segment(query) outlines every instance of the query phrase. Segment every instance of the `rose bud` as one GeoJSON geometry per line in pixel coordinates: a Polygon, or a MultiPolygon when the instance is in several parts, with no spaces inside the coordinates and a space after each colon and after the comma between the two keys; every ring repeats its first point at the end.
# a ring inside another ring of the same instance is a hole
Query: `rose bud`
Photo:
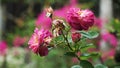
{"type": "Polygon", "coordinates": [[[74,34],[73,32],[71,36],[72,38],[73,43],[74,42],[78,42],[80,40],[81,36],[81,34],[76,32],[74,34]]]}
{"type": "Polygon", "coordinates": [[[51,18],[53,13],[53,9],[50,7],[45,9],[47,13],[46,16],[51,18]]]}

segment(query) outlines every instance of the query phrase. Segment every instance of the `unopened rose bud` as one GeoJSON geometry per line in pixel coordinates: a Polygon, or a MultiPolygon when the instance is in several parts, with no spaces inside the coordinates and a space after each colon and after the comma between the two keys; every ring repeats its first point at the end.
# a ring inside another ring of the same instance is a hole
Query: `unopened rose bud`
{"type": "Polygon", "coordinates": [[[53,11],[54,10],[50,7],[46,9],[45,9],[47,13],[46,16],[48,17],[52,17],[53,11]]]}
{"type": "Polygon", "coordinates": [[[50,7],[46,10],[50,13],[53,13],[53,11],[52,7],[50,7]]]}
{"type": "Polygon", "coordinates": [[[72,33],[72,41],[74,42],[78,42],[80,40],[81,36],[81,34],[76,32],[77,33],[72,33]]]}

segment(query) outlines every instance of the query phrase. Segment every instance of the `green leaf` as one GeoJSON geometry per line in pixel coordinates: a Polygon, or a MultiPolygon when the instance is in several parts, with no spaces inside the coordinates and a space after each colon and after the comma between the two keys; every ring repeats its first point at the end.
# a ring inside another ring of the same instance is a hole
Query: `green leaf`
{"type": "Polygon", "coordinates": [[[83,68],[79,65],[75,65],[70,68],[83,68]]]}
{"type": "Polygon", "coordinates": [[[80,58],[82,60],[86,60],[90,58],[90,54],[84,53],[86,54],[81,55],[80,58]]]}
{"type": "Polygon", "coordinates": [[[83,37],[85,37],[91,39],[98,37],[99,34],[97,32],[93,31],[85,32],[87,31],[79,31],[83,37]]]}
{"type": "Polygon", "coordinates": [[[76,54],[73,52],[67,52],[63,55],[74,57],[76,57],[76,54]]]}
{"type": "Polygon", "coordinates": [[[64,42],[64,40],[63,36],[59,35],[61,36],[56,37],[52,39],[51,44],[56,44],[56,45],[60,43],[64,42]]]}
{"type": "Polygon", "coordinates": [[[106,66],[101,64],[97,64],[96,66],[95,64],[95,68],[109,68],[106,66]]]}
{"type": "Polygon", "coordinates": [[[85,52],[86,51],[90,48],[94,48],[96,47],[92,44],[86,44],[82,45],[79,49],[82,51],[80,52],[85,52]]]}
{"type": "Polygon", "coordinates": [[[80,66],[82,66],[82,68],[95,68],[93,66],[89,61],[85,60],[81,60],[80,62],[80,66]]]}
{"type": "Polygon", "coordinates": [[[97,52],[93,52],[89,55],[92,57],[99,57],[101,55],[97,52]]]}
{"type": "Polygon", "coordinates": [[[92,44],[87,44],[83,46],[79,49],[85,49],[88,48],[86,49],[90,48],[94,48],[96,47],[92,44]]]}
{"type": "Polygon", "coordinates": [[[93,53],[86,53],[81,55],[80,58],[80,59],[85,60],[89,59],[90,58],[95,58],[99,56],[99,53],[95,52],[91,52],[93,53]]]}

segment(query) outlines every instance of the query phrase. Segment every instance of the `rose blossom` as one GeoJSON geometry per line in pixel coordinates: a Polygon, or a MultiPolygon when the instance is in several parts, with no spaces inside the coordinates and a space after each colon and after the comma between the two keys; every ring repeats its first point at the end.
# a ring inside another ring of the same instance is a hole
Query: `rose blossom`
{"type": "Polygon", "coordinates": [[[26,39],[25,37],[16,36],[13,41],[13,45],[17,47],[23,45],[25,43],[26,39]]]}
{"type": "Polygon", "coordinates": [[[48,50],[47,46],[48,46],[50,41],[51,41],[52,36],[50,32],[47,30],[43,29],[39,30],[37,27],[34,31],[34,32],[28,43],[30,45],[29,48],[31,48],[33,52],[40,55],[41,56],[46,56],[48,54],[48,50]]]}
{"type": "Polygon", "coordinates": [[[4,41],[0,41],[0,55],[5,55],[6,53],[7,47],[7,43],[4,41]]]}
{"type": "Polygon", "coordinates": [[[101,37],[105,42],[109,42],[111,46],[112,45],[114,47],[116,47],[118,45],[118,41],[116,37],[112,34],[108,32],[104,32],[101,36],[101,37]]]}
{"type": "Polygon", "coordinates": [[[102,53],[101,57],[103,61],[110,59],[114,59],[115,53],[115,48],[113,48],[105,52],[102,52],[102,53]]]}
{"type": "Polygon", "coordinates": [[[100,28],[101,29],[103,25],[102,26],[103,22],[102,19],[94,17],[96,18],[94,20],[96,21],[94,23],[96,27],[100,28]]]}
{"type": "Polygon", "coordinates": [[[94,23],[94,13],[92,11],[88,10],[81,10],[78,8],[70,8],[70,9],[67,13],[67,20],[70,25],[73,29],[80,30],[88,30],[88,28],[92,26],[94,23]]]}

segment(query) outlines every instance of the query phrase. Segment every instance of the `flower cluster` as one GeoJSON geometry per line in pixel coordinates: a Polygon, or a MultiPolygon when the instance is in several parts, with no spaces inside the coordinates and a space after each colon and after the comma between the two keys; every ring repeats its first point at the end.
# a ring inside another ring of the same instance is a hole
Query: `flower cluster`
{"type": "MultiPolygon", "coordinates": [[[[63,35],[63,36],[65,40],[67,44],[68,42],[68,47],[72,50],[73,50],[70,46],[69,42],[68,41],[67,35],[65,35],[65,32],[64,34],[66,26],[71,26],[71,30],[72,29],[76,30],[74,31],[79,30],[88,30],[88,28],[92,26],[94,23],[94,13],[93,15],[92,11],[88,10],[81,10],[78,8],[70,8],[70,10],[68,10],[66,18],[65,18],[69,24],[69,25],[67,23],[66,24],[64,20],[60,19],[49,19],[52,18],[54,16],[53,10],[50,7],[49,10],[46,9],[47,12],[51,14],[53,14],[53,15],[47,15],[47,17],[44,16],[46,16],[45,13],[42,13],[38,19],[37,22],[41,28],[40,30],[37,28],[35,29],[33,34],[31,38],[28,43],[30,45],[29,48],[31,48],[33,52],[40,55],[41,56],[46,56],[48,53],[48,46],[51,46],[50,41],[51,43],[52,39],[58,36],[63,35]],[[53,33],[50,33],[50,29],[51,31],[53,33]],[[51,26],[52,24],[52,28],[51,26]]],[[[76,43],[76,42],[80,41],[81,37],[81,34],[77,32],[70,32],[72,33],[71,35],[72,41],[76,43]]]]}

